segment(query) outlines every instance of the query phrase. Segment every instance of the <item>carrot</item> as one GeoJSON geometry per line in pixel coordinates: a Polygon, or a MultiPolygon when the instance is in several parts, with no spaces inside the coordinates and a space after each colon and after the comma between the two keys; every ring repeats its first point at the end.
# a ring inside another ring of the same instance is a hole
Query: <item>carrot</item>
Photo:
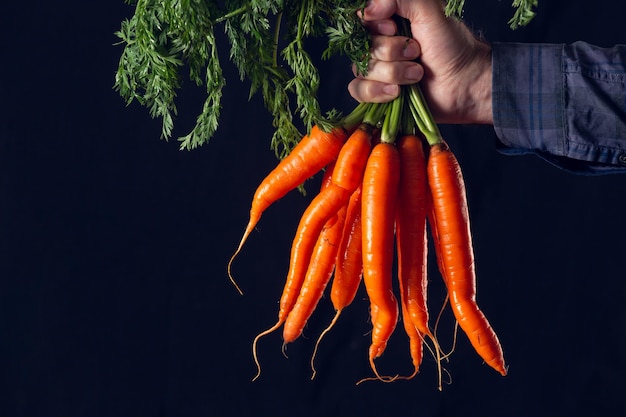
{"type": "MultiPolygon", "coordinates": [[[[273,332],[283,325],[291,308],[282,300],[287,297],[286,294],[297,294],[300,289],[300,283],[293,280],[287,280],[283,289],[283,293],[279,307],[278,319],[274,325],[259,334],[254,338],[252,346],[254,360],[257,367],[257,373],[253,380],[256,380],[260,375],[261,371],[260,364],[257,353],[257,346],[260,338],[273,332]]],[[[326,169],[322,181],[321,187],[322,191],[331,185],[331,178],[335,163],[336,162],[331,162],[326,169]]]]}
{"type": "Polygon", "coordinates": [[[378,378],[382,379],[375,368],[374,360],[384,352],[387,342],[395,328],[399,314],[397,302],[392,290],[392,274],[394,235],[394,219],[399,179],[399,156],[396,148],[392,143],[382,142],[374,147],[368,160],[364,175],[362,189],[362,236],[363,278],[370,303],[370,311],[373,327],[371,344],[369,350],[370,365],[378,378]]]}
{"type": "Polygon", "coordinates": [[[337,312],[342,310],[352,302],[356,294],[362,276],[363,266],[362,256],[361,213],[361,186],[353,194],[350,199],[346,215],[346,219],[338,251],[336,268],[330,295],[334,307],[337,312]]]}
{"type": "Polygon", "coordinates": [[[439,254],[445,282],[454,314],[461,328],[466,334],[477,353],[483,358],[485,362],[504,376],[507,372],[502,349],[498,337],[476,302],[476,278],[468,209],[464,182],[458,161],[455,156],[445,143],[431,145],[427,167],[428,179],[431,190],[434,220],[439,254]]]}
{"type": "Polygon", "coordinates": [[[398,139],[397,144],[400,160],[400,175],[398,201],[395,220],[398,264],[398,276],[404,328],[409,338],[411,355],[414,367],[414,373],[409,378],[417,374],[423,355],[423,337],[427,336],[434,340],[434,336],[428,326],[427,293],[427,261],[426,212],[428,204],[428,194],[426,168],[426,162],[420,138],[414,135],[403,135],[398,139]]]}
{"type": "Polygon", "coordinates": [[[279,304],[279,319],[284,320],[293,307],[300,292],[316,242],[324,226],[339,210],[349,199],[349,191],[331,184],[314,198],[303,214],[297,229],[292,245],[288,272],[285,287],[279,304]]]}
{"type": "Polygon", "coordinates": [[[284,324],[283,333],[284,344],[292,342],[300,336],[306,323],[312,314],[321,298],[334,270],[338,249],[345,220],[347,206],[340,208],[336,216],[328,221],[320,234],[310,261],[303,284],[293,308],[288,314],[284,324]]]}
{"type": "Polygon", "coordinates": [[[256,226],[265,210],[272,204],[300,185],[306,180],[318,172],[337,157],[348,135],[346,130],[342,127],[336,127],[326,133],[317,126],[313,126],[309,134],[304,136],[296,146],[262,181],[256,190],[251,204],[249,221],[239,244],[228,264],[228,274],[233,284],[241,294],[242,292],[232,276],[231,269],[233,261],[240,251],[252,231],[256,226]]]}
{"type": "Polygon", "coordinates": [[[405,135],[400,138],[397,145],[400,157],[400,184],[396,216],[396,234],[398,254],[398,275],[401,286],[401,296],[407,300],[407,311],[415,327],[424,335],[432,335],[428,325],[429,318],[427,308],[427,261],[426,218],[428,203],[428,193],[426,167],[426,162],[420,138],[413,135],[405,135]]]}
{"type": "Polygon", "coordinates": [[[403,379],[411,379],[418,373],[423,357],[423,337],[412,322],[406,300],[401,298],[402,322],[406,333],[409,338],[409,350],[414,369],[412,374],[403,379]]]}
{"type": "Polygon", "coordinates": [[[371,124],[362,123],[350,136],[340,150],[332,175],[332,183],[353,193],[361,184],[363,175],[368,158],[371,151],[371,142],[374,129],[371,124]]]}
{"type": "Polygon", "coordinates": [[[335,325],[344,308],[350,304],[355,298],[362,275],[361,199],[361,186],[352,195],[348,204],[344,224],[336,258],[336,262],[330,296],[335,311],[335,315],[328,326],[324,329],[317,339],[311,359],[312,379],[314,379],[316,373],[314,362],[319,345],[322,339],[335,325]]]}
{"type": "Polygon", "coordinates": [[[365,125],[355,131],[346,142],[339,153],[332,172],[331,182],[329,186],[324,188],[311,202],[301,217],[291,248],[290,265],[287,277],[288,284],[280,301],[280,309],[285,315],[292,309],[302,285],[315,244],[323,227],[332,216],[336,215],[340,208],[347,204],[351,195],[360,185],[371,148],[370,142],[372,130],[365,125]]]}
{"type": "MultiPolygon", "coordinates": [[[[325,224],[344,206],[348,204],[350,196],[360,185],[371,148],[372,127],[368,125],[361,125],[350,136],[341,148],[330,174],[330,182],[328,182],[328,172],[321,191],[311,202],[301,217],[291,248],[288,273],[279,304],[278,320],[273,326],[258,335],[253,341],[253,349],[258,370],[260,369],[256,355],[256,345],[259,338],[276,330],[284,323],[295,304],[304,282],[309,264],[319,236],[325,224]]],[[[288,333],[288,337],[293,336],[288,333]]]]}

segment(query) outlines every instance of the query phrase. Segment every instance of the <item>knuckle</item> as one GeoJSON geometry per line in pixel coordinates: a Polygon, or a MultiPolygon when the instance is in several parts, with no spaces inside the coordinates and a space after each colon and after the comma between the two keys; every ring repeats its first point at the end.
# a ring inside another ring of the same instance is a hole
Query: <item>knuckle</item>
{"type": "Polygon", "coordinates": [[[367,79],[375,80],[381,82],[398,84],[399,82],[404,80],[403,76],[404,68],[405,66],[403,62],[389,62],[377,61],[370,67],[370,74],[367,79]]]}
{"type": "Polygon", "coordinates": [[[384,60],[389,58],[389,53],[388,49],[385,44],[380,37],[374,36],[371,41],[370,52],[372,59],[380,60],[384,60]]]}
{"type": "Polygon", "coordinates": [[[348,90],[351,96],[355,99],[360,102],[381,102],[381,87],[380,83],[374,81],[362,79],[353,79],[348,85],[348,90]]]}

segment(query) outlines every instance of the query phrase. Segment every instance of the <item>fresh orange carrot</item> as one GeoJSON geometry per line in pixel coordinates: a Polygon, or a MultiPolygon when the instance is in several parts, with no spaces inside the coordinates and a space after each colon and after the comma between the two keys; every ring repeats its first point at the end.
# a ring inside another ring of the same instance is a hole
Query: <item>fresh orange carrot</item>
{"type": "Polygon", "coordinates": [[[279,311],[279,318],[284,320],[293,307],[299,294],[318,238],[325,224],[335,216],[339,210],[349,199],[349,191],[331,184],[314,198],[301,217],[292,245],[288,272],[285,287],[280,300],[279,311]]]}
{"type": "Polygon", "coordinates": [[[423,335],[432,335],[428,323],[429,318],[427,307],[427,255],[426,222],[428,202],[428,191],[426,168],[426,160],[420,138],[413,135],[406,135],[399,138],[397,145],[400,157],[400,184],[396,216],[396,235],[398,263],[398,274],[401,290],[401,296],[407,300],[407,310],[414,325],[423,335]]]}
{"type": "Polygon", "coordinates": [[[363,265],[362,255],[361,210],[361,186],[353,194],[350,199],[346,215],[346,219],[337,255],[337,263],[333,280],[330,297],[336,311],[339,312],[351,303],[356,295],[362,277],[363,265]]]}
{"type": "Polygon", "coordinates": [[[258,361],[256,357],[256,345],[259,338],[274,331],[284,324],[288,315],[293,309],[303,285],[315,246],[325,224],[335,216],[342,207],[348,204],[351,195],[360,185],[371,148],[372,128],[367,125],[362,125],[352,133],[341,149],[330,173],[330,181],[325,180],[321,191],[311,202],[301,217],[291,248],[289,267],[285,285],[279,303],[278,319],[275,325],[258,335],[253,342],[253,349],[258,369],[258,361]]]}
{"type": "Polygon", "coordinates": [[[336,216],[328,221],[320,234],[310,261],[305,278],[294,306],[287,316],[283,329],[283,337],[284,343],[292,342],[301,335],[305,325],[315,309],[333,273],[337,257],[337,253],[345,221],[347,205],[339,209],[336,216]]]}
{"type": "Polygon", "coordinates": [[[371,130],[366,126],[356,130],[345,143],[338,156],[333,169],[330,185],[322,190],[311,202],[301,217],[291,248],[290,265],[287,277],[287,285],[280,302],[280,310],[287,312],[292,309],[301,288],[315,244],[323,227],[329,219],[336,215],[340,208],[348,204],[351,195],[360,185],[371,148],[370,142],[371,136],[371,130]]]}
{"type": "Polygon", "coordinates": [[[371,142],[373,134],[373,126],[363,123],[352,133],[340,150],[332,175],[332,183],[353,193],[361,184],[364,170],[371,150],[371,142]]]}
{"type": "Polygon", "coordinates": [[[406,298],[401,298],[402,321],[404,329],[409,339],[409,350],[414,369],[413,373],[402,379],[410,379],[417,375],[423,358],[423,336],[416,328],[411,319],[407,306],[406,298]]]}
{"type": "MultiPolygon", "coordinates": [[[[259,339],[277,330],[285,321],[293,305],[285,302],[283,300],[292,294],[296,294],[299,292],[301,283],[293,280],[287,280],[283,289],[283,293],[280,300],[278,318],[274,325],[260,333],[254,338],[252,346],[253,353],[253,357],[257,367],[257,373],[253,380],[256,380],[260,375],[261,369],[257,354],[257,347],[259,339]]],[[[327,189],[331,184],[332,173],[334,168],[335,163],[333,160],[327,167],[325,171],[321,186],[321,190],[327,189]]]]}
{"type": "Polygon", "coordinates": [[[434,243],[439,246],[438,254],[441,258],[441,265],[452,308],[460,327],[466,334],[477,353],[484,359],[486,363],[503,375],[507,373],[502,350],[498,337],[476,302],[476,276],[465,185],[459,164],[455,156],[445,143],[431,145],[427,167],[428,179],[432,197],[434,221],[436,229],[435,237],[439,240],[434,243]]]}
{"type": "Polygon", "coordinates": [[[378,378],[382,379],[375,368],[374,360],[384,352],[388,341],[396,326],[399,314],[397,301],[392,290],[392,270],[394,250],[394,220],[399,180],[399,156],[396,148],[392,143],[382,142],[374,146],[367,163],[362,186],[362,236],[363,278],[370,303],[370,311],[373,328],[369,356],[370,364],[378,378]]]}
{"type": "Polygon", "coordinates": [[[346,130],[342,127],[336,127],[326,133],[317,126],[313,126],[309,134],[304,136],[296,146],[263,180],[256,190],[251,204],[249,221],[237,249],[228,263],[228,273],[231,281],[240,293],[242,292],[232,277],[231,268],[233,261],[240,251],[252,231],[256,226],[265,210],[272,204],[300,185],[306,180],[317,173],[337,157],[348,135],[346,130]]]}
{"type": "Polygon", "coordinates": [[[428,205],[428,194],[426,168],[426,162],[420,137],[413,135],[402,135],[397,142],[397,146],[400,158],[400,175],[398,199],[395,222],[398,265],[398,276],[404,328],[409,338],[411,355],[414,367],[414,373],[409,378],[417,374],[423,355],[423,339],[426,335],[435,340],[428,324],[429,319],[427,307],[427,260],[426,213],[428,205]]]}
{"type": "Polygon", "coordinates": [[[321,340],[335,325],[344,308],[348,306],[355,298],[362,276],[361,199],[361,186],[351,195],[346,211],[346,216],[337,252],[334,276],[330,293],[331,301],[335,310],[335,315],[329,324],[322,332],[317,339],[311,359],[312,379],[314,379],[316,372],[314,362],[321,340]]]}

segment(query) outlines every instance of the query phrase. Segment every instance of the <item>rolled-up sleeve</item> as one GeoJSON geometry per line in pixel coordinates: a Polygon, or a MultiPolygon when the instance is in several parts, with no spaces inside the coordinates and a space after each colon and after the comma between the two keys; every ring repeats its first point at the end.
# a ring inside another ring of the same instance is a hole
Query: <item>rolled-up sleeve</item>
{"type": "Polygon", "coordinates": [[[500,151],[507,154],[534,153],[562,168],[579,173],[599,173],[626,172],[626,45],[602,48],[581,42],[570,44],[537,44],[493,43],[493,118],[500,151]]]}

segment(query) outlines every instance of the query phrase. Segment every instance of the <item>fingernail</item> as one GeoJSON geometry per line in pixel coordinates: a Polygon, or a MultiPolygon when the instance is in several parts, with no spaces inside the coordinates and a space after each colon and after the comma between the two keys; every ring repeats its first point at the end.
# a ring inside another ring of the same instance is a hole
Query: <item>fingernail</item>
{"type": "Polygon", "coordinates": [[[419,51],[419,49],[415,42],[408,40],[406,45],[404,47],[402,52],[404,57],[413,59],[418,57],[419,51]]]}
{"type": "Polygon", "coordinates": [[[386,85],[383,87],[383,91],[386,95],[393,96],[397,96],[399,92],[399,86],[394,84],[388,84],[390,85],[386,85]]]}
{"type": "Polygon", "coordinates": [[[412,65],[405,68],[404,73],[404,77],[408,80],[418,81],[420,80],[422,76],[422,72],[421,68],[417,65],[412,65]]]}

